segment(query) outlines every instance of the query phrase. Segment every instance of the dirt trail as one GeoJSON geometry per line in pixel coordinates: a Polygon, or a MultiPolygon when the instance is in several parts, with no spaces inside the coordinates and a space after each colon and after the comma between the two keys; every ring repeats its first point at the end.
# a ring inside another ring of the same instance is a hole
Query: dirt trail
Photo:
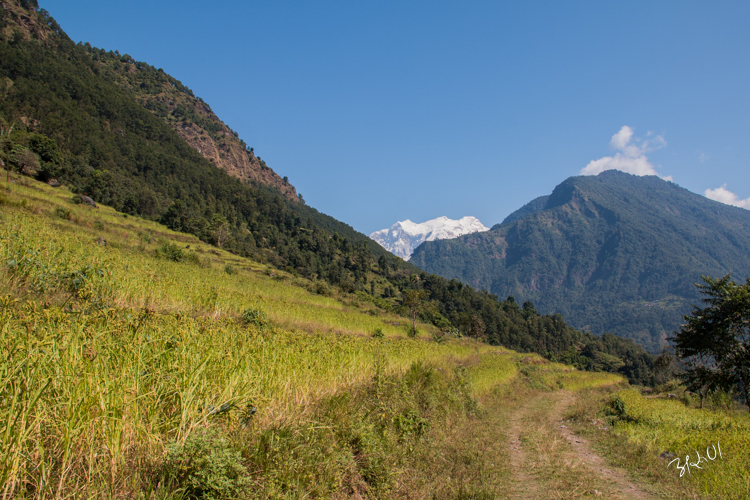
{"type": "Polygon", "coordinates": [[[562,421],[563,412],[574,400],[575,394],[568,391],[560,391],[553,393],[544,393],[536,395],[515,410],[510,419],[509,435],[510,462],[514,484],[512,499],[567,499],[599,497],[603,498],[649,500],[655,497],[629,479],[623,471],[607,465],[605,460],[592,449],[587,440],[576,435],[562,421]]]}

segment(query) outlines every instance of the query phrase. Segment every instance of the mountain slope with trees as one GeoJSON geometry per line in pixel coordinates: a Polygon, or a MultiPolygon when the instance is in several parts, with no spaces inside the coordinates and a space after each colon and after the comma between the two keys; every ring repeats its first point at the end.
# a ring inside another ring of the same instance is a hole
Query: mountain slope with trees
{"type": "Polygon", "coordinates": [[[647,383],[651,380],[652,358],[632,343],[614,337],[602,339],[569,327],[561,317],[539,315],[531,308],[425,273],[387,252],[378,244],[346,224],[321,213],[272,185],[238,179],[203,156],[176,131],[186,123],[192,128],[200,117],[184,122],[171,110],[157,107],[173,94],[164,91],[165,84],[190,97],[189,89],[171,77],[116,52],[108,52],[72,42],[47,11],[39,9],[35,0],[4,0],[0,6],[0,118],[2,122],[5,167],[53,184],[62,183],[76,193],[74,199],[80,203],[82,194],[126,214],[160,222],[174,230],[195,235],[207,243],[311,280],[317,293],[329,295],[332,286],[356,300],[370,301],[382,310],[418,317],[443,329],[446,335],[467,335],[527,352],[535,351],[551,359],[566,360],[581,367],[627,373],[634,382],[647,383]],[[410,295],[418,298],[409,306],[410,295]]]}
{"type": "MultiPolygon", "coordinates": [[[[78,45],[87,51],[93,63],[88,66],[99,78],[122,89],[125,93],[162,120],[202,156],[229,174],[246,182],[275,187],[290,199],[295,200],[299,196],[286,177],[281,177],[268,167],[260,157],[256,157],[252,148],[215,115],[208,104],[193,94],[192,90],[162,70],[143,62],[134,60],[130,55],[92,47],[88,42],[78,45]]],[[[8,2],[3,4],[3,22],[0,31],[5,39],[14,43],[27,40],[38,40],[48,48],[61,48],[59,41],[70,42],[68,37],[50,15],[42,9],[38,11],[38,15],[31,14],[31,9],[38,9],[38,5],[35,1],[8,2]]]]}
{"type": "Polygon", "coordinates": [[[653,352],[658,351],[666,338],[681,325],[682,318],[699,298],[693,285],[704,276],[723,276],[729,273],[740,278],[750,275],[750,211],[716,202],[655,177],[639,177],[617,171],[607,171],[597,176],[572,177],[557,186],[545,203],[523,208],[528,213],[521,218],[495,226],[491,231],[462,237],[448,241],[427,242],[416,249],[411,262],[429,272],[461,281],[503,297],[513,295],[520,301],[532,301],[542,313],[562,313],[573,326],[599,334],[606,332],[633,339],[653,352]]]}

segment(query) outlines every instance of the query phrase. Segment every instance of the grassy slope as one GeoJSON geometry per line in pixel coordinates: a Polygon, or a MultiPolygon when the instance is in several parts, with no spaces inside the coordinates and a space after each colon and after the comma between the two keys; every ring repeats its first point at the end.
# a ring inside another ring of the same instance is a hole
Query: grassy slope
{"type": "MultiPolygon", "coordinates": [[[[480,391],[515,376],[514,354],[500,359],[495,355],[510,352],[471,341],[435,342],[405,337],[404,320],[357,301],[356,296],[328,297],[309,293],[305,282],[205,245],[192,236],[172,232],[152,222],[122,215],[108,208],[72,204],[70,192],[23,179],[2,194],[0,233],[2,346],[7,356],[0,367],[4,458],[0,470],[7,492],[29,491],[30,496],[135,493],[158,478],[172,478],[178,486],[162,486],[159,495],[186,485],[177,472],[164,472],[165,446],[171,442],[181,446],[215,426],[227,434],[251,431],[255,452],[245,451],[244,459],[269,495],[287,491],[311,491],[325,483],[326,495],[349,484],[337,469],[312,471],[300,484],[287,482],[288,467],[265,452],[260,459],[257,447],[268,429],[293,428],[292,437],[314,426],[319,406],[342,392],[365,401],[343,411],[351,413],[375,403],[367,396],[375,379],[385,388],[400,387],[414,362],[420,365],[433,386],[447,389],[436,397],[435,406],[463,412],[471,410],[470,384],[480,391]],[[167,241],[193,256],[193,263],[176,263],[154,255],[167,241]],[[247,307],[265,311],[273,324],[266,329],[244,324],[239,317],[247,307]],[[384,331],[383,339],[370,338],[377,327],[384,331]],[[225,266],[232,265],[237,273],[227,274],[225,266]]],[[[406,401],[422,389],[410,388],[376,400],[389,424],[379,431],[384,442],[373,447],[397,457],[413,448],[404,437],[419,434],[425,404],[406,401]]],[[[363,484],[372,491],[391,491],[399,467],[384,467],[363,484]]],[[[617,376],[586,374],[594,379],[615,380],[617,376]]],[[[332,436],[307,436],[312,439],[337,441],[332,436]]],[[[365,467],[352,476],[368,478],[365,467]]]]}
{"type": "Polygon", "coordinates": [[[275,498],[325,497],[418,498],[479,498],[511,495],[515,475],[508,462],[507,428],[511,412],[530,395],[563,388],[577,390],[623,382],[617,375],[577,371],[539,358],[458,338],[441,344],[424,338],[407,339],[402,318],[391,316],[352,295],[324,296],[308,292],[307,282],[216,249],[151,222],[123,215],[103,206],[96,209],[71,203],[71,193],[22,178],[0,193],[0,353],[0,482],[7,497],[275,498]],[[267,328],[244,323],[240,315],[247,307],[265,311],[272,322],[267,328]],[[179,264],[155,255],[168,242],[193,257],[179,264]],[[371,338],[377,327],[384,331],[384,338],[371,338]],[[228,275],[227,264],[237,271],[228,275]]]}
{"type": "Polygon", "coordinates": [[[713,408],[700,410],[688,396],[682,395],[683,401],[653,396],[644,396],[633,390],[619,390],[611,394],[587,393],[567,415],[578,423],[578,430],[582,435],[594,438],[612,461],[640,475],[644,480],[659,484],[669,492],[672,498],[696,498],[699,493],[713,499],[742,499],[750,497],[750,415],[742,409],[713,408]],[[688,456],[690,464],[699,462],[700,468],[684,467],[688,456]],[[671,455],[659,457],[665,452],[671,455]]]}

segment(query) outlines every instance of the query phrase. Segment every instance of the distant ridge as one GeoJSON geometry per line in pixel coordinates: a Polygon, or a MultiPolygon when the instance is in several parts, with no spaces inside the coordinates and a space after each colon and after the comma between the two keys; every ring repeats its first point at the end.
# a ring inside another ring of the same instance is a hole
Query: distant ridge
{"type": "Polygon", "coordinates": [[[536,198],[509,215],[499,224],[495,225],[492,229],[495,229],[501,225],[511,223],[521,219],[527,215],[544,209],[550,197],[549,195],[545,195],[536,198]]]}
{"type": "Polygon", "coordinates": [[[512,295],[520,302],[530,300],[544,313],[561,312],[574,326],[599,334],[607,332],[634,339],[652,351],[658,351],[665,338],[678,328],[691,305],[699,301],[694,284],[704,275],[717,277],[731,273],[735,279],[743,280],[750,276],[750,211],[716,202],[654,176],[640,177],[612,170],[593,176],[572,177],[559,184],[548,197],[540,197],[515,212],[490,231],[442,241],[426,242],[415,250],[411,263],[449,279],[455,278],[503,297],[512,295]]]}
{"type": "Polygon", "coordinates": [[[414,249],[424,241],[432,241],[438,239],[446,239],[455,238],[462,235],[489,230],[475,217],[467,216],[455,221],[444,216],[421,223],[415,223],[409,220],[398,222],[389,228],[374,232],[369,236],[389,251],[405,260],[409,260],[414,249]]]}

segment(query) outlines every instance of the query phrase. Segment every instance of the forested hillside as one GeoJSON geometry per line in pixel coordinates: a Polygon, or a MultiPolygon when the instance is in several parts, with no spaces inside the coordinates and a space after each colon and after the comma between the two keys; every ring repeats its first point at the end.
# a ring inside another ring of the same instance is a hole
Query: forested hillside
{"type": "Polygon", "coordinates": [[[650,381],[651,358],[633,344],[613,337],[603,339],[569,328],[561,316],[540,316],[530,307],[522,309],[513,301],[499,301],[495,296],[427,274],[386,252],[382,247],[348,225],[318,212],[275,186],[230,175],[197,151],[176,130],[200,126],[214,141],[226,136],[215,121],[190,111],[197,101],[187,87],[173,78],[126,55],[73,43],[49,14],[32,1],[5,0],[0,9],[0,77],[2,98],[0,105],[5,152],[3,160],[9,168],[44,181],[65,184],[80,198],[82,194],[127,214],[161,222],[169,228],[198,236],[202,241],[312,280],[320,294],[329,294],[331,286],[375,304],[379,309],[421,318],[443,328],[445,332],[473,336],[521,350],[538,352],[551,359],[569,360],[587,368],[622,372],[641,384],[650,381]]]}
{"type": "Polygon", "coordinates": [[[504,297],[511,295],[522,301],[530,300],[543,313],[561,313],[574,326],[598,334],[609,332],[633,339],[653,352],[658,351],[666,337],[679,327],[683,315],[690,312],[690,304],[699,300],[693,285],[703,275],[717,277],[731,273],[737,280],[750,276],[750,211],[718,203],[656,177],[640,177],[616,171],[606,171],[597,176],[572,177],[558,185],[543,205],[536,200],[520,210],[521,218],[512,218],[486,233],[475,234],[452,240],[425,243],[416,250],[410,262],[430,272],[461,281],[504,297]]]}

